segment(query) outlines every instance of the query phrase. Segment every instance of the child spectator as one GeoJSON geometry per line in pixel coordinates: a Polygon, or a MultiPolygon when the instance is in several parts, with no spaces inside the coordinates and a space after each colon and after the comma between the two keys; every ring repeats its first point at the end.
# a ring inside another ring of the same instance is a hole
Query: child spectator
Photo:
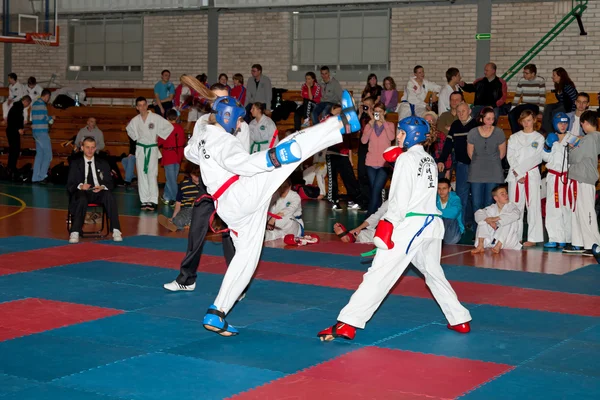
{"type": "Polygon", "coordinates": [[[218,82],[226,87],[230,96],[231,93],[231,88],[228,84],[228,78],[227,74],[223,73],[221,73],[218,78],[218,82]]]}
{"type": "Polygon", "coordinates": [[[173,124],[173,131],[166,139],[158,138],[158,145],[162,152],[161,165],[165,168],[166,183],[162,199],[160,200],[165,204],[174,205],[177,194],[177,180],[181,162],[183,158],[186,141],[186,137],[183,129],[176,121],[178,116],[176,110],[172,109],[167,112],[167,120],[173,124]]]}
{"type": "Polygon", "coordinates": [[[505,186],[498,186],[492,190],[492,197],[496,203],[475,212],[475,220],[478,225],[476,233],[476,249],[470,252],[473,254],[483,253],[485,248],[492,248],[492,252],[499,254],[501,249],[512,249],[517,250],[521,249],[519,232],[523,229],[518,226],[522,223],[521,214],[517,205],[513,203],[509,202],[509,197],[505,186]]]}
{"type": "Polygon", "coordinates": [[[573,147],[569,155],[569,176],[574,182],[573,191],[578,193],[575,198],[574,211],[572,218],[572,245],[564,249],[564,253],[580,253],[587,256],[592,256],[592,245],[600,243],[600,237],[595,209],[595,185],[598,180],[598,156],[600,152],[600,134],[598,130],[598,113],[588,110],[583,113],[580,118],[582,130],[585,134],[573,147]]]}
{"type": "Polygon", "coordinates": [[[300,197],[296,192],[291,190],[291,183],[288,178],[280,187],[273,197],[269,212],[282,218],[278,219],[272,216],[268,217],[264,241],[268,241],[282,238],[289,234],[296,236],[303,236],[304,224],[302,220],[302,210],[300,197]]]}
{"type": "Polygon", "coordinates": [[[246,96],[246,89],[244,86],[244,78],[242,74],[236,73],[233,78],[234,87],[231,89],[230,96],[236,98],[241,104],[245,104],[246,96]]]}
{"type": "Polygon", "coordinates": [[[457,244],[460,240],[465,229],[462,220],[462,204],[460,199],[456,193],[451,191],[451,181],[445,178],[439,178],[438,183],[437,207],[442,213],[442,220],[444,224],[445,231],[443,241],[444,244],[457,244]]]}
{"type": "Polygon", "coordinates": [[[381,101],[385,106],[387,112],[395,112],[398,104],[398,93],[397,88],[395,82],[393,78],[388,76],[384,79],[383,83],[384,89],[381,96],[381,101]]]}
{"type": "Polygon", "coordinates": [[[542,157],[548,171],[546,182],[545,226],[548,233],[549,242],[544,244],[544,248],[564,248],[566,244],[571,242],[571,235],[573,207],[572,200],[572,183],[568,173],[569,155],[568,157],[567,129],[571,120],[563,111],[554,115],[553,124],[555,131],[547,136],[542,157]]]}
{"type": "MultiPolygon", "coordinates": [[[[526,110],[521,113],[519,123],[523,126],[523,130],[511,135],[508,141],[507,157],[510,167],[506,180],[508,184],[508,190],[511,201],[517,205],[522,216],[527,206],[528,231],[527,240],[523,245],[527,247],[535,246],[539,242],[543,242],[543,224],[541,210],[541,178],[539,166],[542,162],[542,156],[545,139],[540,133],[534,130],[535,114],[530,110],[526,110]]],[[[523,225],[523,219],[519,219],[518,238],[522,239],[523,225]]]]}
{"type": "Polygon", "coordinates": [[[277,132],[277,128],[273,120],[269,116],[264,115],[265,107],[264,103],[256,102],[251,106],[251,113],[254,118],[249,124],[250,144],[251,146],[249,151],[251,154],[265,150],[278,144],[279,142],[277,132]]]}
{"type": "Polygon", "coordinates": [[[316,75],[312,72],[307,72],[305,75],[305,83],[302,84],[301,93],[304,103],[297,108],[294,114],[294,127],[297,132],[303,127],[308,127],[310,124],[310,116],[312,111],[316,104],[320,102],[322,94],[321,88],[316,79],[316,75]]]}
{"type": "Polygon", "coordinates": [[[188,163],[186,167],[186,176],[183,181],[179,184],[173,215],[169,218],[162,214],[158,216],[158,222],[167,229],[173,232],[184,229],[190,225],[192,218],[192,211],[195,201],[199,194],[202,184],[200,180],[200,167],[192,163],[188,163]]]}

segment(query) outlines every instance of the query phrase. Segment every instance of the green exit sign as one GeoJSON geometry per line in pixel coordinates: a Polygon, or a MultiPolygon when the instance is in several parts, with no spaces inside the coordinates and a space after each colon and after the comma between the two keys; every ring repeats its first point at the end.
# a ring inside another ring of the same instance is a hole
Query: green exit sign
{"type": "Polygon", "coordinates": [[[491,33],[480,33],[475,35],[476,40],[490,40],[491,38],[491,33]]]}

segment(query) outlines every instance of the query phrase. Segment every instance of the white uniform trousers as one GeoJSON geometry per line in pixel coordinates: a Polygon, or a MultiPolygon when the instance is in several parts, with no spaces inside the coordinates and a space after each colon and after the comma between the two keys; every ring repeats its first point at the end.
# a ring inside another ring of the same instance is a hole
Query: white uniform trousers
{"type": "Polygon", "coordinates": [[[357,236],[356,241],[358,243],[373,243],[376,225],[374,228],[370,226],[366,228],[361,230],[357,236]]]}
{"type": "Polygon", "coordinates": [[[303,223],[302,219],[292,218],[288,218],[281,221],[277,221],[276,227],[272,230],[267,230],[265,234],[265,241],[275,240],[283,238],[288,234],[292,234],[295,236],[302,236],[304,223],[303,223]]]}
{"type": "Polygon", "coordinates": [[[484,248],[493,248],[496,244],[494,240],[498,241],[502,243],[502,249],[509,249],[520,250],[522,247],[518,235],[518,229],[519,221],[510,224],[505,226],[501,226],[495,230],[489,225],[485,223],[478,224],[476,234],[476,238],[475,247],[477,247],[478,241],[477,239],[482,238],[484,239],[484,248]]]}
{"type": "Polygon", "coordinates": [[[214,304],[226,313],[231,309],[252,278],[258,263],[262,249],[268,209],[273,195],[281,185],[301,163],[319,151],[341,142],[342,138],[340,131],[342,125],[337,118],[330,118],[322,123],[287,136],[282,142],[295,139],[300,147],[302,154],[301,160],[283,166],[279,168],[249,177],[242,176],[239,180],[231,185],[218,200],[217,209],[218,214],[233,232],[232,237],[236,252],[226,272],[218,295],[214,304]]]}
{"type": "Polygon", "coordinates": [[[159,194],[157,178],[158,174],[158,169],[159,151],[157,147],[153,147],[146,150],[146,151],[150,151],[150,156],[147,169],[147,173],[144,172],[145,155],[144,148],[137,146],[136,153],[136,168],[138,172],[137,176],[138,180],[138,190],[141,203],[151,203],[158,204],[158,196],[159,194]]]}
{"type": "Polygon", "coordinates": [[[590,250],[594,244],[600,244],[600,236],[598,229],[597,216],[595,210],[595,197],[596,193],[595,186],[577,181],[577,195],[574,214],[572,217],[572,245],[582,247],[587,250],[590,250]]]}
{"type": "Polygon", "coordinates": [[[325,182],[325,177],[327,173],[326,165],[321,163],[317,163],[319,164],[314,164],[309,167],[303,171],[303,178],[306,185],[312,185],[316,176],[317,184],[320,190],[320,195],[326,195],[325,182]]]}
{"type": "Polygon", "coordinates": [[[545,213],[545,224],[549,239],[549,242],[564,243],[571,243],[572,222],[571,220],[573,212],[568,197],[568,192],[563,191],[566,185],[564,182],[566,177],[559,177],[552,173],[548,173],[547,177],[545,213]],[[558,200],[558,207],[555,205],[558,200]],[[566,192],[567,196],[562,195],[566,192]]]}
{"type": "Polygon", "coordinates": [[[519,183],[516,181],[508,181],[508,192],[510,201],[517,205],[522,216],[519,221],[517,234],[520,241],[523,237],[523,219],[525,206],[527,209],[527,216],[528,228],[527,241],[539,243],[544,241],[543,230],[543,223],[541,209],[541,178],[538,168],[528,171],[528,182],[529,186],[528,193],[526,196],[525,183],[519,183]],[[517,187],[519,191],[519,195],[518,202],[516,197],[517,187]]]}
{"type": "Polygon", "coordinates": [[[349,302],[341,311],[337,320],[364,330],[365,325],[371,318],[391,289],[402,275],[410,262],[424,275],[426,283],[449,323],[455,325],[471,321],[471,316],[468,310],[460,304],[456,294],[445,276],[440,263],[442,239],[416,237],[407,255],[406,250],[412,236],[404,234],[391,250],[384,250],[378,249],[372,265],[364,276],[361,284],[351,298],[349,302]]]}

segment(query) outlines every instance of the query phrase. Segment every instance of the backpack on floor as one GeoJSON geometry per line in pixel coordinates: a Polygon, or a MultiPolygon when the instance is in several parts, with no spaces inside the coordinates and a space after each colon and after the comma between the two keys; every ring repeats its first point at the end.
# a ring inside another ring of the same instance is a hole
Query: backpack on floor
{"type": "Polygon", "coordinates": [[[58,164],[51,168],[50,173],[49,180],[53,183],[62,185],[67,183],[68,174],[69,168],[64,162],[58,164]]]}
{"type": "Polygon", "coordinates": [[[317,199],[320,194],[320,190],[317,186],[311,185],[303,185],[297,184],[292,187],[293,190],[297,192],[302,200],[317,199]]]}
{"type": "Polygon", "coordinates": [[[31,163],[27,163],[22,167],[17,169],[14,178],[16,182],[29,183],[32,181],[33,170],[32,165],[31,163]]]}

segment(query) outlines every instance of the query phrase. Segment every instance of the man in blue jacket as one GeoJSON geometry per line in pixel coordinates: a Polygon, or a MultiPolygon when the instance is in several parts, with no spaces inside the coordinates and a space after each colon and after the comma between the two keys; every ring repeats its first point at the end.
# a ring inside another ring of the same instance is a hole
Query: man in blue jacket
{"type": "Polygon", "coordinates": [[[438,186],[437,207],[442,213],[442,219],[444,224],[445,230],[443,241],[444,244],[458,244],[465,229],[462,220],[462,204],[460,199],[456,193],[451,191],[451,185],[449,180],[444,178],[438,179],[438,186]]]}

